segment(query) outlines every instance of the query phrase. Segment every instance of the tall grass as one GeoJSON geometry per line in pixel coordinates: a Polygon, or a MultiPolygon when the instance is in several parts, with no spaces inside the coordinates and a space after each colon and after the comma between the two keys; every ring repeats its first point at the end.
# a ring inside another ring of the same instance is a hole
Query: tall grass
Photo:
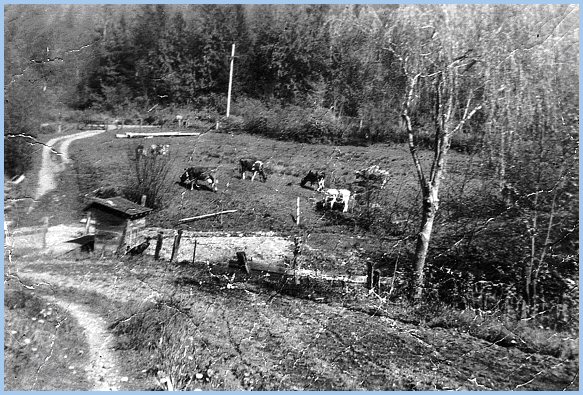
{"type": "Polygon", "coordinates": [[[159,155],[137,156],[132,153],[128,153],[128,159],[132,162],[133,178],[129,180],[127,186],[123,191],[127,199],[137,202],[141,201],[141,196],[146,195],[146,206],[153,208],[162,208],[165,198],[168,176],[173,166],[173,161],[171,155],[159,155]]]}

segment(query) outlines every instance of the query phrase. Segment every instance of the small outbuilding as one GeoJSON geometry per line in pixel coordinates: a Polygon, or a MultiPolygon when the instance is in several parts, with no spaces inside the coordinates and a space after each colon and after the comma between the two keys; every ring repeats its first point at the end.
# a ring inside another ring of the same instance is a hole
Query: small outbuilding
{"type": "Polygon", "coordinates": [[[127,247],[130,248],[142,242],[140,235],[146,225],[146,217],[152,210],[121,197],[99,198],[94,197],[90,199],[88,204],[83,211],[87,212],[86,225],[86,234],[95,234],[94,245],[95,251],[106,253],[125,252],[127,247]]]}

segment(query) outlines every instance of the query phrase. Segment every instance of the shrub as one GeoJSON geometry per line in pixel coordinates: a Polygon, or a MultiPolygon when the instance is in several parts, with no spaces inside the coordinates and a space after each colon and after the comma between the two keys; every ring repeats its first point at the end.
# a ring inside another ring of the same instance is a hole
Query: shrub
{"type": "Polygon", "coordinates": [[[133,164],[133,174],[134,178],[128,181],[128,187],[124,189],[124,194],[127,199],[132,201],[139,202],[142,196],[146,195],[146,205],[151,208],[160,208],[163,206],[164,198],[167,188],[168,175],[172,167],[172,162],[171,155],[152,155],[133,158],[131,153],[127,156],[133,164]]]}

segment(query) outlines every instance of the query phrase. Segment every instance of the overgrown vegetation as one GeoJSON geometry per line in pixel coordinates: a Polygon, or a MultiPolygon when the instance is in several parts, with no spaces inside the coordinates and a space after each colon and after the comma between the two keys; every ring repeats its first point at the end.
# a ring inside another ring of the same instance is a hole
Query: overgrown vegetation
{"type": "Polygon", "coordinates": [[[158,209],[162,208],[165,201],[165,194],[167,194],[167,184],[172,164],[172,155],[157,155],[151,154],[146,156],[140,155],[135,155],[133,151],[128,157],[133,170],[132,178],[127,182],[123,192],[126,198],[137,203],[141,201],[142,196],[146,196],[146,206],[158,209]]]}

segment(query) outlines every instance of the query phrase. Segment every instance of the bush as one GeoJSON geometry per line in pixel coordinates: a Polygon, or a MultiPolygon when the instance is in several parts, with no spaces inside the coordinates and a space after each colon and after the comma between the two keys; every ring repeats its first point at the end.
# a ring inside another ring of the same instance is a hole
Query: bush
{"type": "Polygon", "coordinates": [[[136,202],[140,202],[143,195],[146,195],[146,205],[151,208],[157,209],[163,207],[164,195],[168,189],[167,186],[168,175],[172,167],[172,160],[170,154],[166,155],[154,155],[135,157],[129,152],[128,157],[133,164],[133,174],[135,178],[128,180],[127,186],[124,190],[124,196],[129,200],[136,202]]]}

